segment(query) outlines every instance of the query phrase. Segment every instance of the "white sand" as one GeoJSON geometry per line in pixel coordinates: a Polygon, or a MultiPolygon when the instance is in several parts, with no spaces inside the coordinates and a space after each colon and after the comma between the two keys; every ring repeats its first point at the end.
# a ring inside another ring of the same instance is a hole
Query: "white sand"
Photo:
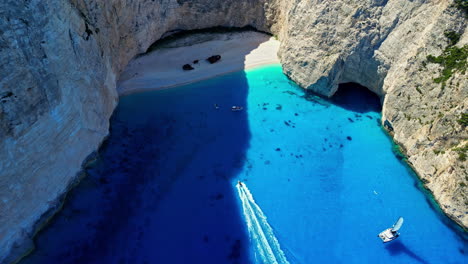
{"type": "Polygon", "coordinates": [[[239,32],[226,34],[214,33],[209,34],[205,33],[193,35],[167,43],[162,47],[148,54],[131,61],[120,77],[117,87],[119,95],[125,95],[137,92],[167,88],[177,86],[210,78],[227,73],[269,64],[280,63],[277,54],[280,43],[272,37],[258,32],[239,32]],[[213,64],[208,63],[205,59],[213,55],[221,55],[221,60],[213,64]],[[189,63],[196,69],[189,71],[183,71],[182,66],[189,63]],[[199,60],[198,64],[194,64],[193,60],[199,60]]]}

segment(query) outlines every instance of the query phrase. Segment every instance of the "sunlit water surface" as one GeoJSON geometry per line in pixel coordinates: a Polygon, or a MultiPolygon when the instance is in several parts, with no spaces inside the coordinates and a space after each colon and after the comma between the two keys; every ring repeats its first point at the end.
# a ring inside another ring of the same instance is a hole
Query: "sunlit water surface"
{"type": "Polygon", "coordinates": [[[21,263],[214,263],[467,263],[467,245],[448,220],[432,207],[428,196],[422,192],[416,179],[392,151],[392,144],[379,125],[379,101],[367,92],[347,86],[342,87],[333,103],[305,93],[283,75],[279,64],[236,73],[181,87],[132,95],[122,98],[111,122],[111,133],[96,162],[86,169],[88,176],[70,193],[64,208],[36,240],[37,250],[21,263]],[[405,218],[400,238],[384,245],[376,235],[392,225],[400,215],[405,218]],[[234,105],[243,106],[243,111],[233,112],[229,109],[234,105]],[[237,186],[238,179],[245,184],[237,186]]]}

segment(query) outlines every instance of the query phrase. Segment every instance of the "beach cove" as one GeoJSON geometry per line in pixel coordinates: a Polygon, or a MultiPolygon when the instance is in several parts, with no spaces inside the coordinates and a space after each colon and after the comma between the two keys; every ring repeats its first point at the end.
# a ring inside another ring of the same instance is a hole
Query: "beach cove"
{"type": "MultiPolygon", "coordinates": [[[[64,208],[36,240],[36,251],[21,263],[266,263],[342,263],[343,258],[348,263],[463,263],[466,259],[467,244],[445,216],[434,210],[411,171],[392,153],[392,143],[380,126],[380,100],[361,87],[353,85],[343,86],[333,101],[309,94],[286,78],[272,56],[260,63],[247,64],[244,59],[233,56],[252,68],[213,78],[202,76],[205,81],[196,82],[200,76],[179,79],[180,83],[193,83],[182,86],[158,79],[145,67],[137,68],[138,78],[123,79],[120,93],[129,95],[122,97],[111,121],[111,133],[96,162],[84,170],[88,176],[70,194],[64,208]],[[398,241],[384,246],[376,235],[394,222],[401,215],[407,220],[398,241]],[[138,93],[145,83],[157,83],[147,92],[138,93]],[[231,112],[232,105],[243,106],[244,111],[231,112]],[[239,189],[238,180],[246,187],[239,189]],[[432,237],[428,241],[420,237],[432,237]]],[[[227,66],[229,57],[216,50],[222,55],[221,66],[209,71],[212,77],[239,69],[227,66]]],[[[213,54],[187,54],[191,55],[171,64],[175,75],[185,74],[180,63],[213,54]]],[[[213,65],[205,64],[200,66],[207,68],[213,65]]]]}
{"type": "Polygon", "coordinates": [[[253,31],[243,31],[239,32],[219,33],[203,33],[184,35],[156,46],[153,50],[132,60],[120,77],[117,90],[121,96],[137,92],[165,89],[211,78],[232,72],[244,70],[266,65],[279,63],[278,53],[280,42],[272,36],[253,31]],[[221,60],[213,64],[208,63],[206,59],[214,55],[221,55],[221,60]],[[183,71],[182,66],[189,63],[194,69],[190,71],[183,71]]]}

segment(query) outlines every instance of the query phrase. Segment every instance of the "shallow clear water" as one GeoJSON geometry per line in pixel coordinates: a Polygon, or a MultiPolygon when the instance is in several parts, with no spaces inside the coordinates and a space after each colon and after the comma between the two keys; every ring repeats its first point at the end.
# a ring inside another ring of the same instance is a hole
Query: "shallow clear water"
{"type": "Polygon", "coordinates": [[[280,66],[276,65],[232,74],[182,87],[133,95],[122,98],[112,119],[110,136],[96,163],[86,169],[88,176],[71,192],[63,209],[46,229],[36,238],[37,250],[21,263],[330,263],[467,263],[468,246],[447,219],[431,207],[431,203],[418,186],[417,180],[392,151],[392,144],[379,125],[378,101],[368,93],[348,87],[342,87],[334,103],[304,93],[283,75],[280,66]],[[392,225],[400,215],[406,218],[399,239],[383,245],[377,234],[392,225]],[[244,106],[244,111],[231,112],[231,105],[244,106]],[[235,185],[240,179],[244,186],[235,185]]]}

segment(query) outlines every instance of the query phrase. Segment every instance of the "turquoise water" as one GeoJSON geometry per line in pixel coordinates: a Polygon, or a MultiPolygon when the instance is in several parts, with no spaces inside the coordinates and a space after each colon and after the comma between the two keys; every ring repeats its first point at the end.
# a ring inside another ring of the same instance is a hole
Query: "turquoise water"
{"type": "Polygon", "coordinates": [[[467,242],[448,219],[432,208],[429,199],[421,190],[416,179],[392,151],[392,144],[379,125],[379,99],[351,85],[342,87],[333,103],[305,93],[283,75],[280,66],[276,65],[232,74],[182,87],[133,95],[122,98],[111,121],[111,133],[96,163],[85,169],[88,175],[70,195],[63,209],[52,222],[36,239],[37,250],[22,263],[260,263],[467,263],[467,242]],[[392,225],[400,215],[405,218],[400,237],[393,242],[384,245],[376,235],[392,225]],[[242,105],[245,111],[231,112],[231,105],[242,105]]]}

